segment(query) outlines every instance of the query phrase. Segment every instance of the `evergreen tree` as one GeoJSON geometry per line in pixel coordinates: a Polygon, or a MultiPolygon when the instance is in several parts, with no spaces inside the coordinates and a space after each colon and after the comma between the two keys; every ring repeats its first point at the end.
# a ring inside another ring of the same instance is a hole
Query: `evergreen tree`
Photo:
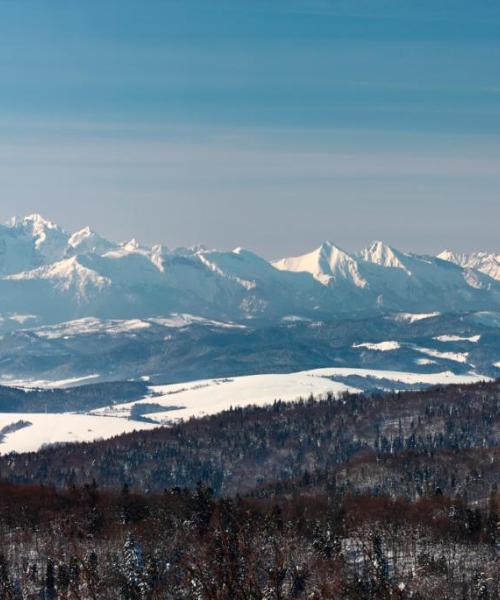
{"type": "Polygon", "coordinates": [[[0,554],[0,600],[15,600],[15,589],[12,583],[9,570],[9,566],[5,557],[3,554],[0,554]]]}
{"type": "Polygon", "coordinates": [[[123,574],[122,600],[142,600],[144,597],[144,563],[140,546],[131,533],[129,532],[124,543],[122,572],[123,574]]]}
{"type": "Polygon", "coordinates": [[[48,557],[46,569],[45,584],[45,600],[54,600],[56,596],[55,583],[56,579],[55,574],[55,566],[53,560],[48,557]]]}

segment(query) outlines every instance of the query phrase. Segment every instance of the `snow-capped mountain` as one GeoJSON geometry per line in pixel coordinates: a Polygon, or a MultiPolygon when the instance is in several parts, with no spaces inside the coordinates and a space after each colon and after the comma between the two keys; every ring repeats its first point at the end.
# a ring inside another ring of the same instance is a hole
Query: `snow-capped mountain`
{"type": "Polygon", "coordinates": [[[88,226],[72,234],[69,238],[67,243],[66,254],[69,255],[85,254],[90,253],[102,254],[116,249],[117,245],[103,238],[92,230],[88,226]]]}
{"type": "Polygon", "coordinates": [[[62,229],[53,223],[44,219],[38,213],[22,218],[14,218],[4,225],[0,225],[0,275],[7,275],[34,268],[44,264],[55,262],[63,256],[67,246],[69,237],[62,229]]]}
{"type": "Polygon", "coordinates": [[[464,268],[480,271],[500,282],[500,254],[496,253],[477,252],[470,254],[457,253],[449,250],[446,250],[438,254],[438,258],[454,263],[464,268]]]}
{"type": "Polygon", "coordinates": [[[282,259],[273,263],[277,269],[311,274],[317,281],[331,290],[333,294],[358,308],[368,306],[390,311],[403,310],[423,311],[438,310],[444,312],[469,310],[487,296],[495,305],[499,300],[499,286],[492,278],[478,271],[453,264],[431,256],[422,256],[403,252],[378,241],[357,254],[349,254],[327,241],[312,252],[302,256],[282,259]]]}
{"type": "Polygon", "coordinates": [[[13,325],[12,315],[33,315],[40,325],[87,317],[122,319],[161,317],[173,313],[188,313],[219,321],[256,322],[276,322],[285,317],[319,320],[339,315],[364,315],[388,312],[459,312],[475,310],[497,310],[500,306],[500,284],[497,279],[468,265],[464,267],[441,258],[406,253],[378,242],[357,254],[345,252],[329,241],[304,256],[287,258],[271,263],[248,250],[218,251],[201,247],[170,250],[162,246],[146,247],[134,240],[120,245],[105,239],[88,227],[71,234],[39,215],[31,215],[22,219],[16,218],[0,228],[0,317],[13,325]]]}

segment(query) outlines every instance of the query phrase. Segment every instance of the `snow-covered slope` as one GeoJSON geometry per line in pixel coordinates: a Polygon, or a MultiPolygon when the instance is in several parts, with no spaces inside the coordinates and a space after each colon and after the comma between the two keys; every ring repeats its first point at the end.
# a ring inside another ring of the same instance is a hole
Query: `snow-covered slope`
{"type": "Polygon", "coordinates": [[[341,315],[364,315],[384,312],[441,313],[477,310],[497,310],[500,306],[500,282],[469,265],[465,268],[441,258],[409,254],[378,242],[357,254],[345,252],[329,241],[304,256],[287,258],[271,263],[250,251],[239,248],[232,251],[208,250],[202,247],[169,250],[161,246],[146,247],[133,240],[121,245],[108,241],[87,227],[70,235],[53,223],[36,214],[21,219],[16,218],[0,228],[0,318],[9,319],[15,314],[36,315],[39,324],[52,324],[62,321],[89,317],[127,320],[165,316],[172,313],[187,313],[218,321],[240,321],[276,322],[291,315],[304,319],[322,320],[341,315]]]}
{"type": "Polygon", "coordinates": [[[403,372],[363,369],[335,368],[325,368],[286,374],[271,374],[196,381],[185,383],[151,387],[152,395],[144,400],[115,405],[101,409],[94,410],[92,414],[129,417],[134,406],[155,405],[154,412],[148,411],[148,417],[161,423],[170,423],[178,420],[214,414],[233,407],[270,404],[275,400],[291,401],[313,395],[320,396],[330,393],[337,395],[345,391],[361,391],[364,378],[367,382],[368,387],[374,387],[373,381],[378,381],[382,390],[390,381],[398,388],[403,389],[408,385],[422,386],[449,383],[471,383],[483,378],[474,374],[456,375],[450,372],[445,372],[430,374],[419,374],[403,372]],[[344,383],[347,377],[357,377],[361,387],[344,383]]]}
{"type": "Polygon", "coordinates": [[[316,280],[325,285],[333,285],[339,282],[343,281],[360,288],[364,288],[368,285],[367,282],[360,273],[358,263],[353,257],[330,242],[325,242],[317,249],[303,256],[282,259],[273,263],[276,268],[283,271],[304,272],[311,273],[316,280]]]}
{"type": "Polygon", "coordinates": [[[316,250],[303,256],[282,259],[273,263],[276,269],[310,273],[318,282],[327,287],[343,301],[359,308],[370,306],[385,310],[397,311],[404,307],[416,312],[439,311],[448,312],[473,308],[484,297],[488,296],[494,304],[500,301],[500,288],[493,279],[478,271],[463,268],[431,256],[422,256],[403,252],[378,241],[356,255],[346,253],[327,241],[316,250]]]}
{"type": "Polygon", "coordinates": [[[446,250],[438,254],[438,258],[451,262],[467,269],[473,269],[481,272],[496,280],[500,280],[500,254],[496,253],[477,252],[470,254],[457,253],[449,250],[446,250]]]}
{"type": "Polygon", "coordinates": [[[0,413],[0,453],[36,451],[45,445],[77,441],[89,441],[105,438],[140,429],[149,429],[181,420],[215,414],[231,407],[271,404],[274,400],[291,401],[313,395],[320,396],[329,393],[337,395],[344,391],[356,391],[364,386],[373,387],[403,389],[409,385],[421,387],[441,383],[471,383],[483,377],[473,374],[455,375],[450,372],[423,374],[365,369],[325,368],[286,374],[270,374],[218,379],[211,379],[161,386],[151,386],[148,395],[141,400],[94,409],[86,414],[64,413],[53,414],[35,413],[0,413]],[[353,377],[360,385],[352,385],[345,380],[353,377]],[[141,414],[150,421],[136,420],[135,416],[141,414]]]}
{"type": "Polygon", "coordinates": [[[0,444],[0,454],[6,454],[12,452],[31,452],[36,451],[47,445],[72,442],[94,441],[100,439],[105,439],[121,434],[144,429],[151,429],[156,426],[150,423],[110,417],[101,417],[88,414],[77,414],[63,413],[59,414],[29,413],[0,413],[0,432],[5,428],[15,430],[6,434],[0,444]]]}
{"type": "Polygon", "coordinates": [[[4,225],[0,225],[0,275],[10,274],[32,269],[44,264],[48,264],[59,260],[64,254],[69,237],[61,228],[37,214],[33,214],[21,219],[14,218],[4,225]]]}
{"type": "Polygon", "coordinates": [[[116,249],[117,245],[105,239],[93,231],[88,226],[72,234],[68,241],[66,250],[66,254],[70,255],[85,254],[89,253],[101,255],[116,249]]]}

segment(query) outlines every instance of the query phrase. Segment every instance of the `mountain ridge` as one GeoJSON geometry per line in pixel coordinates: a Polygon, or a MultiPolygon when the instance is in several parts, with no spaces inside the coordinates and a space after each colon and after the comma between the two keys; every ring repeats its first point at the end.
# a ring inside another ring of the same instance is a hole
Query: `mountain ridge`
{"type": "Polygon", "coordinates": [[[0,316],[22,313],[38,315],[42,324],[87,317],[118,318],[159,317],[175,312],[197,314],[206,318],[244,322],[250,320],[271,322],[293,315],[303,318],[322,319],[341,314],[379,314],[383,312],[454,312],[468,310],[496,310],[500,308],[500,277],[492,266],[498,255],[483,253],[469,256],[443,252],[437,257],[404,252],[378,241],[357,253],[346,252],[330,241],[305,255],[269,261],[246,249],[236,248],[231,251],[210,250],[203,247],[168,249],[160,245],[147,248],[134,239],[122,244],[108,241],[88,226],[72,234],[36,213],[23,218],[15,217],[0,227],[0,316]]]}

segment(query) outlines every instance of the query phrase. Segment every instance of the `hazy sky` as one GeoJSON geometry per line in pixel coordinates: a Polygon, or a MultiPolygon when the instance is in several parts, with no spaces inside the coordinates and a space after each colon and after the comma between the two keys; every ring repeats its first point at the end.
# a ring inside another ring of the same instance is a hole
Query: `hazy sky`
{"type": "Polygon", "coordinates": [[[0,3],[0,221],[18,213],[39,212],[71,230],[89,224],[110,238],[121,240],[135,236],[146,243],[161,241],[169,246],[201,244],[224,248],[243,245],[271,258],[304,251],[328,239],[347,249],[358,249],[376,238],[408,250],[434,252],[443,248],[500,250],[500,5],[497,0],[352,0],[138,1],[120,0],[4,1],[0,3]]]}

